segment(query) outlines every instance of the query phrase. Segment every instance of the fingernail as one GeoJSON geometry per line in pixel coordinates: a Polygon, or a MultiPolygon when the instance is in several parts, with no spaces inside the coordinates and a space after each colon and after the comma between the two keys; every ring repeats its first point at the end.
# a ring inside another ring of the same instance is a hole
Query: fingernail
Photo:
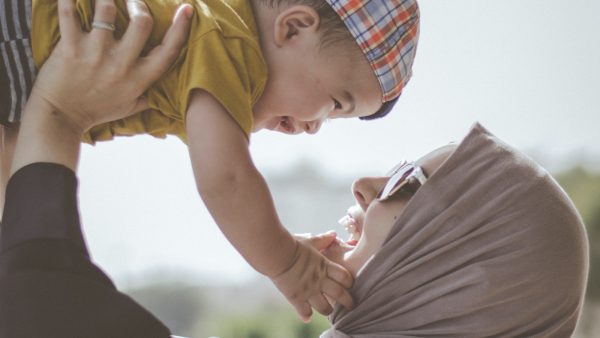
{"type": "Polygon", "coordinates": [[[185,13],[189,20],[190,19],[193,17],[194,11],[193,7],[189,5],[188,5],[186,9],[185,10],[186,12],[185,13]]]}

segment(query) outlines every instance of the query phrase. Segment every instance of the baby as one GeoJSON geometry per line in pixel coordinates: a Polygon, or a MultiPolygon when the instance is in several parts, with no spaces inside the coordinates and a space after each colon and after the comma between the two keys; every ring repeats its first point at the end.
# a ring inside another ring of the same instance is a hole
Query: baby
{"type": "MultiPolygon", "coordinates": [[[[268,129],[290,134],[306,133],[315,134],[326,119],[358,117],[362,119],[379,118],[389,113],[410,77],[418,39],[419,11],[415,0],[194,0],[146,1],[155,24],[145,51],[159,45],[169,26],[171,17],[179,5],[187,2],[195,8],[189,39],[170,71],[145,93],[147,109],[131,117],[97,126],[86,132],[84,140],[91,143],[123,136],[145,133],[160,137],[170,134],[178,136],[188,145],[197,188],[208,209],[225,236],[254,268],[271,279],[304,319],[310,317],[311,305],[321,312],[328,312],[323,294],[343,294],[342,287],[349,287],[351,280],[342,268],[326,260],[315,250],[293,238],[282,225],[277,216],[268,187],[253,163],[248,148],[251,133],[268,129]]],[[[3,98],[0,108],[0,121],[14,135],[26,97],[31,90],[36,67],[42,65],[60,38],[57,1],[35,0],[0,0],[1,57],[0,94],[3,98]]],[[[114,35],[120,39],[128,23],[126,3],[118,0],[116,8],[108,0],[76,0],[76,10],[83,30],[114,35]]],[[[337,300],[348,307],[351,299],[339,296],[337,300]]],[[[10,151],[2,154],[3,165],[10,161],[10,151]]]]}

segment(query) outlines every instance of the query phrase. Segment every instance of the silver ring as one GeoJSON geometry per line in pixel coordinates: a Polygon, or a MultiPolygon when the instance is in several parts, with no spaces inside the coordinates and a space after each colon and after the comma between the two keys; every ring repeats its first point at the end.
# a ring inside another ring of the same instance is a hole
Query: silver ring
{"type": "Polygon", "coordinates": [[[102,29],[107,30],[113,32],[116,30],[116,26],[114,24],[106,22],[98,21],[94,21],[92,24],[92,28],[95,29],[102,29]]]}

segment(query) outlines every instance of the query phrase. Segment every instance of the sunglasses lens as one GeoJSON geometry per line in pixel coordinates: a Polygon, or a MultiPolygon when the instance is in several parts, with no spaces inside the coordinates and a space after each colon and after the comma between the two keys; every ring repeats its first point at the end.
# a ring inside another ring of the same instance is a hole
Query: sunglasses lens
{"type": "Polygon", "coordinates": [[[400,169],[408,164],[409,163],[405,160],[400,160],[402,161],[395,166],[388,172],[387,171],[386,176],[391,176],[397,173],[400,169]]]}
{"type": "Polygon", "coordinates": [[[376,197],[380,200],[383,201],[387,199],[397,193],[402,187],[408,183],[406,177],[413,171],[415,167],[409,163],[405,163],[402,167],[398,168],[398,169],[389,179],[383,188],[376,197]]]}

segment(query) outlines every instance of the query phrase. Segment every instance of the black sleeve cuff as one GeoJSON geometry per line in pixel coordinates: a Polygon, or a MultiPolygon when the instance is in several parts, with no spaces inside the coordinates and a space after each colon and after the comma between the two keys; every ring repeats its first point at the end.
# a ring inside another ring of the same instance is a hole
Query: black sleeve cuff
{"type": "Polygon", "coordinates": [[[62,165],[51,163],[33,163],[22,168],[12,175],[8,183],[6,191],[6,199],[0,235],[0,253],[22,243],[33,240],[45,238],[66,240],[87,256],[88,254],[81,230],[77,200],[77,190],[78,182],[75,173],[70,169],[62,165]]]}

